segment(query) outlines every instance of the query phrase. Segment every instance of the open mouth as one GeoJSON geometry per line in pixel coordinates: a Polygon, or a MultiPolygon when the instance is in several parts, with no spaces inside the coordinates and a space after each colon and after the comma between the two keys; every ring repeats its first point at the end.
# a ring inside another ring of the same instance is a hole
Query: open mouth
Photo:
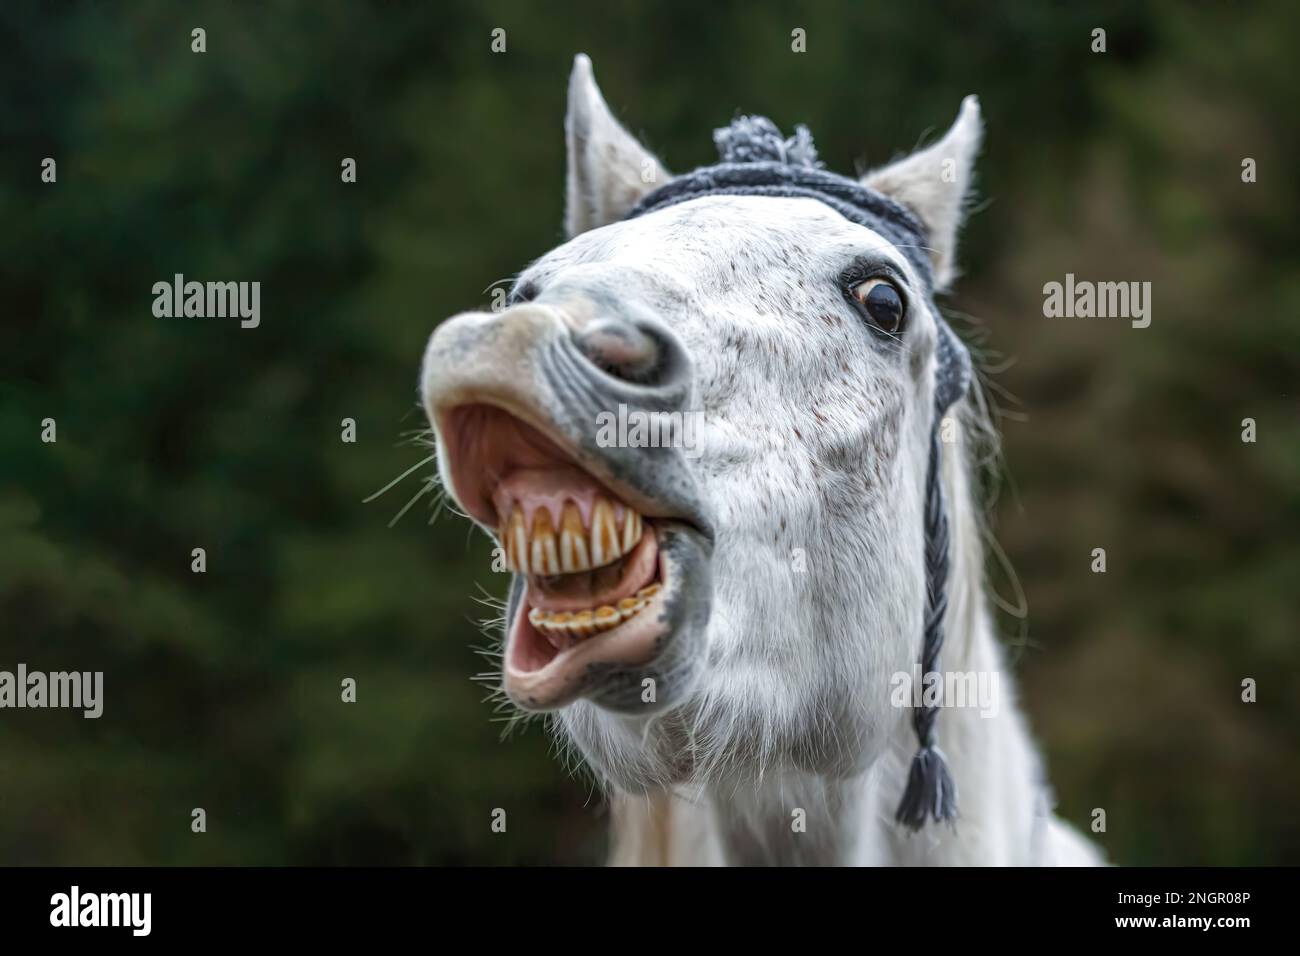
{"type": "Polygon", "coordinates": [[[518,576],[510,604],[504,663],[507,690],[522,704],[548,708],[574,696],[598,673],[652,662],[673,625],[666,606],[678,590],[670,541],[675,519],[650,517],[628,503],[578,462],[577,457],[522,419],[495,405],[472,404],[453,407],[444,414],[441,431],[446,446],[449,476],[457,499],[477,522],[495,530],[504,565],[518,576]]]}
{"type": "Polygon", "coordinates": [[[527,672],[546,666],[559,653],[600,634],[612,631],[651,609],[656,596],[663,590],[658,544],[653,522],[612,496],[587,473],[572,467],[517,469],[502,479],[492,496],[500,520],[498,537],[507,567],[527,580],[521,610],[529,627],[521,630],[510,663],[527,672]]]}

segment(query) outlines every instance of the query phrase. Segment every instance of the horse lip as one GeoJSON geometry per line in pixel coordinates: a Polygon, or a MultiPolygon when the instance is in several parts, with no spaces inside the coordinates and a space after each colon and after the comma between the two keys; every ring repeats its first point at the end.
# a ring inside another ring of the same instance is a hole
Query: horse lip
{"type": "Polygon", "coordinates": [[[648,609],[607,634],[598,634],[557,653],[553,659],[535,671],[520,671],[513,666],[512,660],[515,642],[522,639],[517,630],[528,625],[521,610],[521,595],[510,600],[505,642],[503,676],[504,689],[520,707],[536,711],[557,709],[581,697],[591,682],[599,682],[598,672],[604,668],[645,666],[653,663],[659,644],[670,635],[670,629],[648,609]]]}
{"type": "MultiPolygon", "coordinates": [[[[629,713],[647,714],[647,706],[640,701],[641,678],[652,674],[660,677],[676,668],[663,666],[671,654],[690,654],[679,645],[695,637],[695,656],[700,658],[699,645],[711,602],[710,574],[690,573],[689,560],[679,564],[673,554],[680,549],[664,542],[664,535],[697,536],[703,544],[693,554],[707,561],[711,556],[711,542],[693,527],[680,523],[675,532],[670,523],[655,530],[661,535],[661,577],[664,587],[654,616],[649,608],[613,631],[598,634],[562,651],[536,671],[521,671],[511,666],[516,641],[522,639],[519,630],[527,624],[522,606],[527,582],[516,574],[507,607],[502,676],[505,691],[518,706],[531,711],[556,710],[584,697],[608,709],[629,713]],[[616,688],[634,688],[630,699],[616,688]]],[[[664,689],[681,697],[682,687],[664,689]]]]}
{"type": "MultiPolygon", "coordinates": [[[[454,400],[441,403],[429,417],[437,423],[436,430],[441,447],[446,448],[441,436],[447,433],[447,418],[454,409],[468,405],[480,404],[499,408],[536,430],[553,444],[578,467],[589,473],[625,504],[639,512],[644,518],[677,521],[688,526],[705,538],[711,547],[714,539],[712,524],[696,507],[675,506],[662,496],[645,493],[614,475],[598,457],[582,451],[578,444],[562,431],[545,415],[541,414],[534,408],[491,389],[459,390],[454,400]]],[[[483,514],[467,508],[467,514],[473,520],[494,533],[499,523],[495,514],[483,514]]],[[[453,496],[464,507],[466,498],[452,486],[453,496]]]]}

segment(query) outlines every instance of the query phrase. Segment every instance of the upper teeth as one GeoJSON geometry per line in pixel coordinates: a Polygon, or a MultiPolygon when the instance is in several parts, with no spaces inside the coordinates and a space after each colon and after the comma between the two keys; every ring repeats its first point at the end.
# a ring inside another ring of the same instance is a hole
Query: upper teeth
{"type": "Polygon", "coordinates": [[[632,551],[642,537],[643,525],[641,515],[625,507],[621,530],[618,525],[613,504],[603,497],[596,497],[591,510],[589,528],[584,525],[581,512],[575,502],[567,502],[562,509],[558,536],[548,507],[538,507],[533,515],[531,529],[526,526],[523,511],[517,503],[499,531],[507,567],[521,574],[552,575],[589,571],[611,563],[632,551]]]}

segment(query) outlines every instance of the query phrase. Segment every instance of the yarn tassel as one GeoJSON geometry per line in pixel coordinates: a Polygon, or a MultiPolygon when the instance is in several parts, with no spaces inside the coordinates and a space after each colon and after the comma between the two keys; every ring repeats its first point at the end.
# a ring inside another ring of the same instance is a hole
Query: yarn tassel
{"type": "MultiPolygon", "coordinates": [[[[949,532],[940,479],[940,448],[937,429],[932,434],[927,477],[925,518],[927,601],[921,659],[923,681],[929,674],[938,673],[940,651],[944,640],[943,621],[947,608],[947,584],[949,565],[949,532]]],[[[935,744],[935,724],[939,708],[923,704],[913,710],[913,727],[919,742],[919,748],[912,762],[905,791],[895,816],[896,821],[917,832],[930,818],[937,822],[950,822],[957,816],[957,791],[942,753],[935,744]]]]}
{"type": "Polygon", "coordinates": [[[957,791],[948,769],[944,755],[939,749],[931,745],[923,747],[914,755],[909,772],[906,789],[896,813],[896,821],[914,831],[920,830],[928,820],[933,819],[936,823],[953,821],[957,814],[957,791]]]}

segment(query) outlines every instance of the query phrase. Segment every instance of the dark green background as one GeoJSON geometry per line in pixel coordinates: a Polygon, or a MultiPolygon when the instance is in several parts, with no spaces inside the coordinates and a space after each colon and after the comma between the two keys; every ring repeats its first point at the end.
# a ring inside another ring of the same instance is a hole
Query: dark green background
{"type": "MultiPolygon", "coordinates": [[[[430,526],[429,497],[387,526],[432,470],[427,466],[369,505],[361,501],[425,456],[415,389],[420,350],[439,319],[485,302],[485,289],[561,241],[564,90],[573,53],[589,52],[611,108],[677,171],[712,160],[709,131],[744,109],[811,126],[832,169],[882,161],[947,127],[964,93],[980,93],[988,125],[979,206],[964,239],[965,277],[948,303],[999,370],[1007,471],[996,506],[997,530],[1027,596],[1028,617],[1000,616],[1066,818],[1085,825],[1094,806],[1109,814],[1102,845],[1120,864],[1300,862],[1297,613],[1300,584],[1300,272],[1298,268],[1295,4],[679,3],[566,4],[153,3],[0,5],[0,668],[105,670],[106,714],[96,722],[65,711],[0,711],[0,863],[429,863],[598,861],[604,844],[602,804],[585,775],[570,776],[536,724],[504,741],[479,688],[475,593],[502,593],[485,538],[451,515],[430,526]],[[1153,282],[1153,325],[1042,318],[1042,284],[1065,276],[1153,282]],[[262,281],[262,324],[153,318],[151,285],[178,272],[197,279],[262,281]],[[342,677],[359,681],[359,703],[339,703],[342,677]],[[358,159],[359,183],[340,183],[342,157],[358,159]],[[44,156],[58,159],[58,184],[39,183],[44,156]],[[190,808],[207,809],[208,833],[190,833],[190,808]],[[1089,573],[1092,548],[1107,548],[1108,573],[1089,573]],[[1243,677],[1259,680],[1259,703],[1240,702],[1243,677]],[[340,442],[341,418],[358,420],[358,444],[340,442]],[[1108,53],[1089,52],[1093,27],[1108,29],[1108,53]],[[507,29],[508,53],[490,53],[490,30],[507,29]],[[494,807],[508,809],[508,834],[489,831],[494,807]],[[192,27],[206,28],[208,53],[190,53],[192,27]],[[190,573],[190,550],[207,549],[207,574],[190,573]],[[57,419],[58,444],[40,443],[44,417],[57,419]],[[807,29],[807,54],[790,52],[792,28],[807,29]],[[1257,420],[1258,443],[1240,442],[1242,418],[1257,420]],[[1245,156],[1258,160],[1258,183],[1240,181],[1245,156]]],[[[996,589],[1016,605],[1013,581],[999,573],[996,589]]]]}

